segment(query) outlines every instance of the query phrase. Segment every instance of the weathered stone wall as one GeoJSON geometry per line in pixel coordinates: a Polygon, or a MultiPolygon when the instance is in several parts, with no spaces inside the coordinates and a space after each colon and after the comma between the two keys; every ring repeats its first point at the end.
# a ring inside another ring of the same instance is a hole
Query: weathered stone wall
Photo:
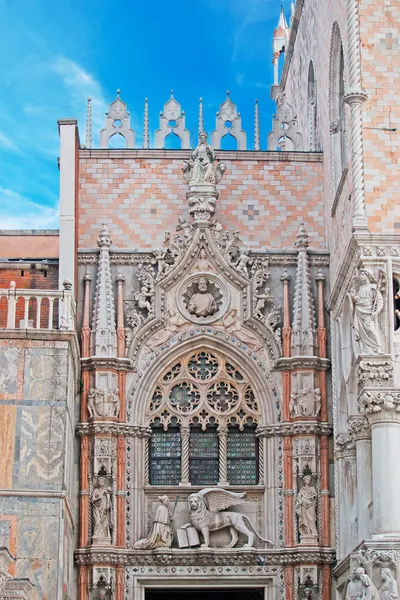
{"type": "Polygon", "coordinates": [[[329,248],[331,252],[331,280],[334,281],[337,270],[341,262],[351,236],[351,226],[352,206],[348,200],[350,189],[348,177],[332,218],[331,212],[335,191],[332,186],[332,169],[330,157],[329,73],[330,63],[331,33],[335,22],[339,25],[344,48],[345,64],[345,76],[348,80],[347,70],[348,66],[346,61],[347,47],[346,0],[311,0],[304,3],[294,48],[284,87],[288,102],[293,106],[298,117],[299,129],[303,134],[305,148],[308,147],[309,132],[308,113],[308,77],[310,61],[314,63],[317,92],[317,147],[324,153],[323,170],[323,192],[324,212],[329,248]]]}
{"type": "MultiPolygon", "coordinates": [[[[188,218],[186,195],[188,188],[181,171],[183,160],[189,158],[189,153],[184,151],[93,151],[81,150],[80,154],[79,181],[79,248],[96,248],[98,231],[104,221],[108,224],[115,247],[146,249],[162,246],[166,230],[174,231],[179,217],[188,218]]],[[[226,174],[218,187],[220,195],[217,204],[217,219],[223,226],[233,230],[240,230],[242,240],[252,248],[269,247],[275,248],[292,247],[299,224],[304,220],[313,247],[325,248],[325,227],[324,223],[321,154],[295,154],[264,152],[218,152],[216,156],[227,164],[226,174]]]]}
{"type": "Polygon", "coordinates": [[[73,598],[73,576],[74,496],[77,490],[73,470],[75,378],[70,341],[62,334],[48,334],[47,339],[21,339],[22,334],[16,331],[13,339],[0,339],[0,419],[1,425],[0,448],[0,527],[2,542],[16,558],[15,576],[19,578],[29,578],[38,590],[40,599],[73,598]]]}

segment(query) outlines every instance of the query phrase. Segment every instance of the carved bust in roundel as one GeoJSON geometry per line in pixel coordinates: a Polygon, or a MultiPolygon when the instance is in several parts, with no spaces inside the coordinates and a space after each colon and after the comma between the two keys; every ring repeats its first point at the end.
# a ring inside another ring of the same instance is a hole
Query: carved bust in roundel
{"type": "Polygon", "coordinates": [[[208,290],[209,282],[204,276],[197,280],[197,292],[194,293],[189,300],[187,307],[190,313],[195,315],[198,317],[207,317],[215,314],[218,309],[216,301],[213,295],[208,290]]]}

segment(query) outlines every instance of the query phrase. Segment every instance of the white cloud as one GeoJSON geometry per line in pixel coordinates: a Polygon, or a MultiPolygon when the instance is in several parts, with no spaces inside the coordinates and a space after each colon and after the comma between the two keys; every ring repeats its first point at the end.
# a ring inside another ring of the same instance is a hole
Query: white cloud
{"type": "Polygon", "coordinates": [[[31,199],[10,189],[4,188],[0,188],[0,220],[2,229],[34,229],[59,228],[59,207],[42,205],[32,201],[31,199]]]}
{"type": "Polygon", "coordinates": [[[4,132],[0,131],[0,147],[3,148],[17,152],[19,152],[19,151],[17,147],[10,137],[5,134],[4,132]]]}

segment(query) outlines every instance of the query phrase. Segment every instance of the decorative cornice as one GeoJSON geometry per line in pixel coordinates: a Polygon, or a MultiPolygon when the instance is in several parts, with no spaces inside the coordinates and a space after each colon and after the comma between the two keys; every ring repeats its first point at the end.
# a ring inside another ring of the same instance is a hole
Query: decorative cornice
{"type": "Polygon", "coordinates": [[[358,409],[361,414],[365,414],[375,422],[378,420],[381,421],[400,421],[400,390],[397,388],[391,388],[364,388],[357,400],[358,409]],[[380,415],[378,416],[379,413],[386,413],[380,415]],[[390,413],[390,418],[388,413],[390,413]]]}
{"type": "Polygon", "coordinates": [[[149,438],[151,435],[151,428],[143,426],[133,425],[108,421],[95,421],[93,422],[82,422],[77,425],[76,430],[77,434],[81,436],[104,434],[118,436],[145,438],[149,438]]]}
{"type": "Polygon", "coordinates": [[[271,425],[260,425],[257,429],[256,433],[257,437],[263,437],[267,438],[310,434],[317,435],[332,435],[333,430],[333,426],[326,422],[323,423],[319,422],[303,421],[301,422],[288,422],[271,425]]]}
{"type": "Polygon", "coordinates": [[[285,357],[279,358],[276,362],[274,366],[274,370],[281,371],[308,370],[312,370],[325,371],[330,368],[330,359],[324,359],[314,356],[305,356],[301,357],[295,356],[297,357],[285,357]]]}
{"type": "Polygon", "coordinates": [[[109,369],[113,369],[119,371],[131,371],[133,368],[132,362],[129,358],[106,357],[93,357],[81,358],[81,364],[82,370],[109,369]]]}
{"type": "Polygon", "coordinates": [[[302,549],[298,548],[292,549],[278,550],[248,549],[250,550],[234,549],[221,550],[216,548],[212,549],[180,550],[176,549],[154,552],[111,549],[90,548],[86,550],[76,550],[75,559],[78,565],[90,565],[103,564],[135,567],[140,566],[225,566],[258,565],[261,557],[264,561],[265,566],[274,566],[315,563],[322,564],[335,564],[335,553],[333,549],[317,548],[312,551],[306,548],[302,549]]]}

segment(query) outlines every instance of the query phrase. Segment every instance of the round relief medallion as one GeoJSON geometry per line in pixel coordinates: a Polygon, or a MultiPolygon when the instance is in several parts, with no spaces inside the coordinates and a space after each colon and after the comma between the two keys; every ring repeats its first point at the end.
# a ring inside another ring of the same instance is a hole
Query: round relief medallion
{"type": "Polygon", "coordinates": [[[230,298],[229,291],[224,282],[220,281],[217,277],[209,273],[196,273],[185,279],[179,287],[177,295],[177,304],[180,312],[186,319],[194,323],[201,324],[209,324],[221,319],[226,312],[229,306],[230,298]]]}

